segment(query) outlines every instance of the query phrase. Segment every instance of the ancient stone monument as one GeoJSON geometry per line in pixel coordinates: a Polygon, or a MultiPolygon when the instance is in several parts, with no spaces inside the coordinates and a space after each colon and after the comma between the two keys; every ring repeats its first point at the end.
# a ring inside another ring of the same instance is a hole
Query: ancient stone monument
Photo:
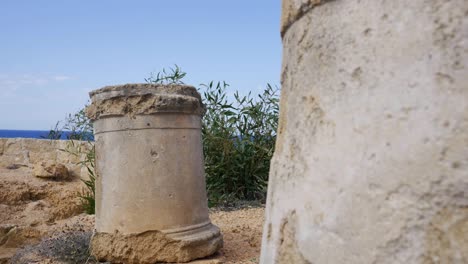
{"type": "Polygon", "coordinates": [[[96,229],[91,242],[92,252],[99,260],[124,263],[185,262],[213,254],[222,246],[222,237],[218,228],[211,223],[208,214],[201,140],[201,116],[204,112],[199,93],[191,86],[177,85],[126,84],[128,85],[106,87],[90,92],[92,103],[87,109],[87,115],[93,120],[96,144],[97,177],[96,188],[96,229]]]}
{"type": "Polygon", "coordinates": [[[377,263],[468,263],[468,0],[412,0],[394,0],[390,1],[364,0],[331,1],[321,0],[283,0],[283,14],[281,30],[284,45],[280,123],[275,155],[272,162],[261,257],[261,263],[341,263],[354,264],[377,263]]]}

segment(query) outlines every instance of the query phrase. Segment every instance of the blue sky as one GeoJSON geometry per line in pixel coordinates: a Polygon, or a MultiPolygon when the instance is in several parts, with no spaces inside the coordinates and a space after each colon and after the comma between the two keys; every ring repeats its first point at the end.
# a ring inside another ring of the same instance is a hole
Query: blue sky
{"type": "Polygon", "coordinates": [[[178,64],[187,74],[184,82],[195,86],[214,80],[224,80],[231,85],[231,89],[246,93],[250,91],[257,92],[268,83],[279,85],[281,58],[281,41],[279,33],[280,0],[236,0],[232,1],[214,0],[194,0],[111,1],[15,0],[2,0],[0,4],[0,81],[0,129],[50,129],[68,113],[76,112],[88,101],[88,91],[108,85],[141,82],[152,72],[178,64]]]}

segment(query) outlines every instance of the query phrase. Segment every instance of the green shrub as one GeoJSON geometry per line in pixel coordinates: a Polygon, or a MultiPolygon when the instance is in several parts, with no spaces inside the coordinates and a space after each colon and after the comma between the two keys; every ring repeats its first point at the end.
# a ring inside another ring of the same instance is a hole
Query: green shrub
{"type": "Polygon", "coordinates": [[[48,136],[41,136],[41,138],[46,139],[54,140],[58,140],[61,139],[63,131],[62,130],[60,127],[60,121],[56,122],[56,123],[54,128],[50,129],[47,135],[48,136]]]}
{"type": "Polygon", "coordinates": [[[86,104],[85,107],[73,114],[69,114],[65,120],[64,125],[61,130],[68,131],[67,139],[71,140],[90,141],[94,140],[93,131],[93,127],[92,123],[86,115],[85,112],[86,104]]]}
{"type": "Polygon", "coordinates": [[[95,214],[95,183],[96,179],[95,162],[95,146],[92,142],[88,141],[86,146],[83,145],[72,139],[73,140],[68,141],[67,147],[63,150],[69,153],[82,159],[78,164],[84,166],[87,170],[88,175],[88,179],[81,179],[85,186],[78,195],[81,199],[83,210],[88,214],[95,214]]]}
{"type": "Polygon", "coordinates": [[[182,71],[180,67],[176,64],[175,63],[174,68],[170,68],[170,72],[168,72],[163,68],[160,72],[156,73],[158,74],[150,73],[150,77],[144,79],[147,83],[160,84],[183,84],[182,80],[186,75],[186,73],[182,71]]]}
{"type": "Polygon", "coordinates": [[[274,88],[268,84],[262,94],[258,95],[258,98],[253,98],[250,93],[245,96],[240,96],[238,92],[234,92],[234,101],[230,100],[227,93],[228,86],[225,82],[211,83],[202,86],[202,96],[207,109],[203,119],[202,134],[208,195],[210,205],[224,204],[238,200],[265,200],[270,163],[273,153],[278,122],[279,105],[278,88],[274,88]]]}
{"type": "Polygon", "coordinates": [[[95,162],[95,145],[90,141],[94,140],[92,123],[85,113],[85,107],[73,115],[69,114],[64,125],[64,129],[70,132],[68,137],[69,139],[67,146],[66,151],[71,154],[78,156],[80,159],[83,155],[85,157],[78,163],[86,168],[88,173],[88,179],[81,179],[85,186],[79,195],[82,201],[83,210],[88,214],[95,214],[95,183],[96,179],[95,162]],[[76,140],[88,142],[86,147],[81,144],[76,144],[76,140]]]}
{"type": "Polygon", "coordinates": [[[55,140],[60,140],[64,134],[68,140],[77,140],[88,141],[93,140],[93,130],[92,124],[85,114],[85,107],[73,114],[68,114],[64,121],[64,125],[60,126],[61,122],[59,120],[56,124],[55,127],[50,130],[49,131],[47,136],[41,136],[41,138],[55,140]]]}
{"type": "Polygon", "coordinates": [[[88,174],[88,179],[80,179],[86,185],[78,195],[81,198],[83,210],[88,214],[95,214],[95,182],[96,178],[95,165],[95,150],[94,143],[91,141],[94,139],[93,132],[93,127],[91,122],[85,114],[85,108],[84,108],[73,114],[69,114],[64,121],[64,124],[60,129],[57,123],[54,129],[49,132],[48,138],[53,139],[59,139],[63,133],[67,133],[67,139],[68,139],[66,148],[61,150],[76,156],[81,160],[78,164],[86,167],[88,174]],[[87,141],[86,145],[83,145],[82,142],[76,142],[78,141],[87,141]],[[59,135],[58,137],[54,137],[54,135],[59,135]]]}

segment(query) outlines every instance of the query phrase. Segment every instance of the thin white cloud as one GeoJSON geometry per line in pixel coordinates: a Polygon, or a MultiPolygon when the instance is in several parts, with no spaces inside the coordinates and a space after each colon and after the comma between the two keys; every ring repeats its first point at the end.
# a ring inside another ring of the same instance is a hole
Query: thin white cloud
{"type": "Polygon", "coordinates": [[[52,78],[56,81],[65,81],[71,79],[71,77],[63,75],[57,75],[59,76],[55,76],[52,78]]]}
{"type": "Polygon", "coordinates": [[[0,73],[0,92],[4,92],[9,93],[13,92],[19,89],[28,88],[32,88],[36,86],[44,86],[51,83],[56,82],[61,82],[66,81],[71,79],[71,77],[65,75],[37,74],[17,74],[13,75],[3,74],[0,73]]]}

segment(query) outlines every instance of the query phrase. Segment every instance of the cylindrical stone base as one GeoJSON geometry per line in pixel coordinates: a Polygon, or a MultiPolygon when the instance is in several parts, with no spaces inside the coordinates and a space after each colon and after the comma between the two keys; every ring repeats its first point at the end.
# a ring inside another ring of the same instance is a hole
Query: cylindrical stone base
{"type": "Polygon", "coordinates": [[[203,111],[199,95],[193,87],[174,85],[165,86],[153,85],[125,85],[104,88],[91,93],[92,103],[87,110],[88,115],[94,120],[97,174],[96,189],[96,230],[91,242],[92,253],[98,260],[125,263],[184,262],[214,254],[223,244],[219,229],[210,222],[208,215],[201,140],[201,115],[203,111]]]}

